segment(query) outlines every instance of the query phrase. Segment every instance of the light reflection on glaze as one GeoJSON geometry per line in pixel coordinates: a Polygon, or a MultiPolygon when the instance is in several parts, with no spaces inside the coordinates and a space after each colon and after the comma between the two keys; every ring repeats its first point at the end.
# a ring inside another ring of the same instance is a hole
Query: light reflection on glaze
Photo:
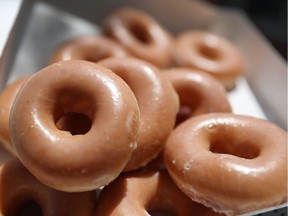
{"type": "Polygon", "coordinates": [[[259,167],[250,167],[239,164],[233,163],[227,163],[228,170],[234,170],[238,172],[236,173],[241,173],[245,175],[254,175],[252,176],[262,175],[260,174],[268,171],[270,167],[265,166],[259,167]]]}
{"type": "Polygon", "coordinates": [[[108,87],[112,94],[111,93],[111,97],[114,103],[122,102],[121,101],[121,95],[118,88],[115,86],[114,82],[111,82],[111,79],[106,78],[108,79],[103,78],[103,81],[107,87],[108,87]]]}
{"type": "Polygon", "coordinates": [[[193,80],[194,80],[199,83],[203,83],[205,81],[202,75],[198,74],[194,73],[196,74],[193,74],[193,80]]]}
{"type": "Polygon", "coordinates": [[[111,93],[111,97],[114,103],[122,102],[121,101],[121,95],[118,88],[116,86],[114,81],[109,77],[104,77],[102,74],[100,77],[100,74],[96,73],[93,71],[89,74],[93,77],[94,76],[98,78],[96,79],[102,79],[103,83],[108,87],[111,93]]]}
{"type": "Polygon", "coordinates": [[[55,135],[48,130],[47,127],[45,127],[39,119],[38,115],[37,114],[37,110],[36,112],[34,108],[31,112],[32,117],[33,121],[34,119],[35,125],[39,126],[39,127],[41,130],[46,136],[46,137],[50,139],[53,143],[57,141],[57,137],[55,137],[55,135]]]}
{"type": "Polygon", "coordinates": [[[63,55],[63,59],[61,60],[66,60],[73,59],[71,57],[71,53],[69,53],[69,50],[68,52],[64,52],[63,55]]]}
{"type": "Polygon", "coordinates": [[[201,129],[205,127],[209,130],[214,130],[220,127],[220,126],[235,127],[243,127],[243,125],[244,123],[238,121],[238,122],[233,118],[216,118],[214,119],[210,119],[207,121],[203,121],[203,122],[199,124],[199,130],[203,130],[201,129]]]}
{"type": "Polygon", "coordinates": [[[218,38],[213,35],[207,35],[204,39],[205,43],[208,47],[215,48],[219,47],[219,42],[220,42],[218,38]]]}
{"type": "Polygon", "coordinates": [[[143,64],[142,66],[143,70],[148,77],[150,77],[150,80],[153,80],[154,84],[153,82],[153,89],[152,89],[154,93],[156,93],[161,94],[162,92],[162,84],[161,84],[159,79],[156,73],[155,74],[155,70],[149,65],[145,65],[143,64]]]}

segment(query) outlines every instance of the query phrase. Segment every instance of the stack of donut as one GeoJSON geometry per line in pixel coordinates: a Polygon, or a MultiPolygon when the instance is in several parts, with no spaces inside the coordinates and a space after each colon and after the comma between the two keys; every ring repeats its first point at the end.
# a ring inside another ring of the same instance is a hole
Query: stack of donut
{"type": "Polygon", "coordinates": [[[18,215],[42,215],[49,216],[72,215],[94,216],[151,215],[176,215],[180,216],[201,215],[237,215],[281,204],[287,202],[287,132],[271,122],[253,117],[234,114],[227,97],[227,91],[235,87],[235,80],[242,74],[244,66],[238,50],[225,39],[207,32],[196,30],[185,32],[175,38],[152,17],[144,12],[130,8],[122,8],[107,16],[103,25],[103,36],[85,36],[71,40],[59,46],[51,57],[49,65],[29,77],[22,78],[8,85],[0,95],[0,141],[13,158],[0,167],[0,211],[3,216],[18,215]]]}

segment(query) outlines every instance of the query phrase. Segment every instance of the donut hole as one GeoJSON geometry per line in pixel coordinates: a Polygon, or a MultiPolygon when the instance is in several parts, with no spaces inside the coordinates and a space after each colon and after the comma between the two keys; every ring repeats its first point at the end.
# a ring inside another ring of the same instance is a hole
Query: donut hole
{"type": "Polygon", "coordinates": [[[146,44],[150,43],[151,39],[151,37],[149,33],[145,27],[145,26],[140,23],[132,23],[129,25],[129,29],[133,36],[140,42],[144,44],[146,44]]]}
{"type": "Polygon", "coordinates": [[[190,88],[190,86],[178,86],[176,89],[177,93],[179,97],[180,103],[180,107],[177,114],[175,126],[177,126],[186,120],[197,114],[198,111],[197,110],[202,101],[200,93],[196,91],[192,91],[188,88],[190,88]]]}
{"type": "Polygon", "coordinates": [[[95,63],[99,61],[107,58],[112,57],[112,54],[106,51],[98,50],[95,50],[91,51],[92,52],[86,54],[86,56],[84,56],[83,60],[85,60],[91,62],[95,62],[95,63]]]}
{"type": "Polygon", "coordinates": [[[83,135],[85,134],[91,129],[92,123],[91,119],[87,116],[81,113],[77,113],[70,112],[66,113],[56,122],[56,127],[60,130],[66,131],[70,132],[71,135],[83,135]]]}
{"type": "MultiPolygon", "coordinates": [[[[147,208],[146,208],[149,215],[154,216],[178,216],[177,210],[174,208],[173,203],[170,202],[170,200],[168,200],[164,193],[162,194],[163,191],[159,188],[158,194],[156,191],[156,193],[150,202],[148,202],[147,208]]],[[[160,177],[159,182],[159,186],[163,180],[160,177]]]]}
{"type": "Polygon", "coordinates": [[[177,216],[179,215],[171,210],[163,209],[153,208],[148,210],[148,214],[152,216],[177,216]]]}
{"type": "Polygon", "coordinates": [[[192,114],[193,113],[193,109],[192,107],[187,105],[182,105],[184,106],[181,106],[177,114],[175,126],[177,126],[181,123],[188,119],[192,114]]]}
{"type": "Polygon", "coordinates": [[[53,103],[52,111],[55,125],[57,129],[64,131],[70,132],[71,135],[83,135],[87,133],[91,129],[92,125],[92,117],[96,110],[96,108],[92,101],[91,94],[93,93],[83,91],[83,87],[80,85],[85,85],[85,83],[82,83],[74,85],[73,86],[74,82],[71,86],[67,87],[63,87],[60,89],[55,90],[55,96],[52,97],[57,99],[53,103]]]}
{"type": "Polygon", "coordinates": [[[15,214],[12,215],[14,216],[31,216],[29,215],[34,216],[41,216],[43,215],[41,206],[36,202],[33,200],[28,200],[24,202],[18,207],[15,214]]]}
{"type": "Polygon", "coordinates": [[[200,55],[207,59],[214,61],[219,59],[220,57],[220,53],[218,49],[216,47],[210,46],[207,44],[201,44],[200,46],[199,44],[198,50],[200,55]]]}
{"type": "Polygon", "coordinates": [[[260,154],[260,149],[256,146],[249,142],[245,141],[236,142],[231,139],[222,137],[222,139],[215,139],[211,141],[210,146],[210,151],[214,153],[221,154],[227,154],[236,156],[241,158],[248,159],[253,159],[259,156],[260,154]]]}

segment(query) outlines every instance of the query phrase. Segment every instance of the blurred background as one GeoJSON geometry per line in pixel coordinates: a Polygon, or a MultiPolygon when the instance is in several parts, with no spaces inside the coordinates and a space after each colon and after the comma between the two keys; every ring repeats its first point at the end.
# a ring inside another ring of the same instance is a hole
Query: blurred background
{"type": "Polygon", "coordinates": [[[287,0],[204,0],[206,1],[222,7],[235,7],[244,11],[245,11],[252,21],[286,60],[287,60],[287,0]]]}

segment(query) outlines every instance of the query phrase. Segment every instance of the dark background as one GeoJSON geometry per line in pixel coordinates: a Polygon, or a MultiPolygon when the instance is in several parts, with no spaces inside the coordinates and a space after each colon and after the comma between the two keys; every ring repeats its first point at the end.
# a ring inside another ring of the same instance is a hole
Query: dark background
{"type": "Polygon", "coordinates": [[[235,7],[244,10],[248,15],[253,22],[260,30],[278,51],[287,61],[287,0],[204,0],[223,7],[235,7]]]}

